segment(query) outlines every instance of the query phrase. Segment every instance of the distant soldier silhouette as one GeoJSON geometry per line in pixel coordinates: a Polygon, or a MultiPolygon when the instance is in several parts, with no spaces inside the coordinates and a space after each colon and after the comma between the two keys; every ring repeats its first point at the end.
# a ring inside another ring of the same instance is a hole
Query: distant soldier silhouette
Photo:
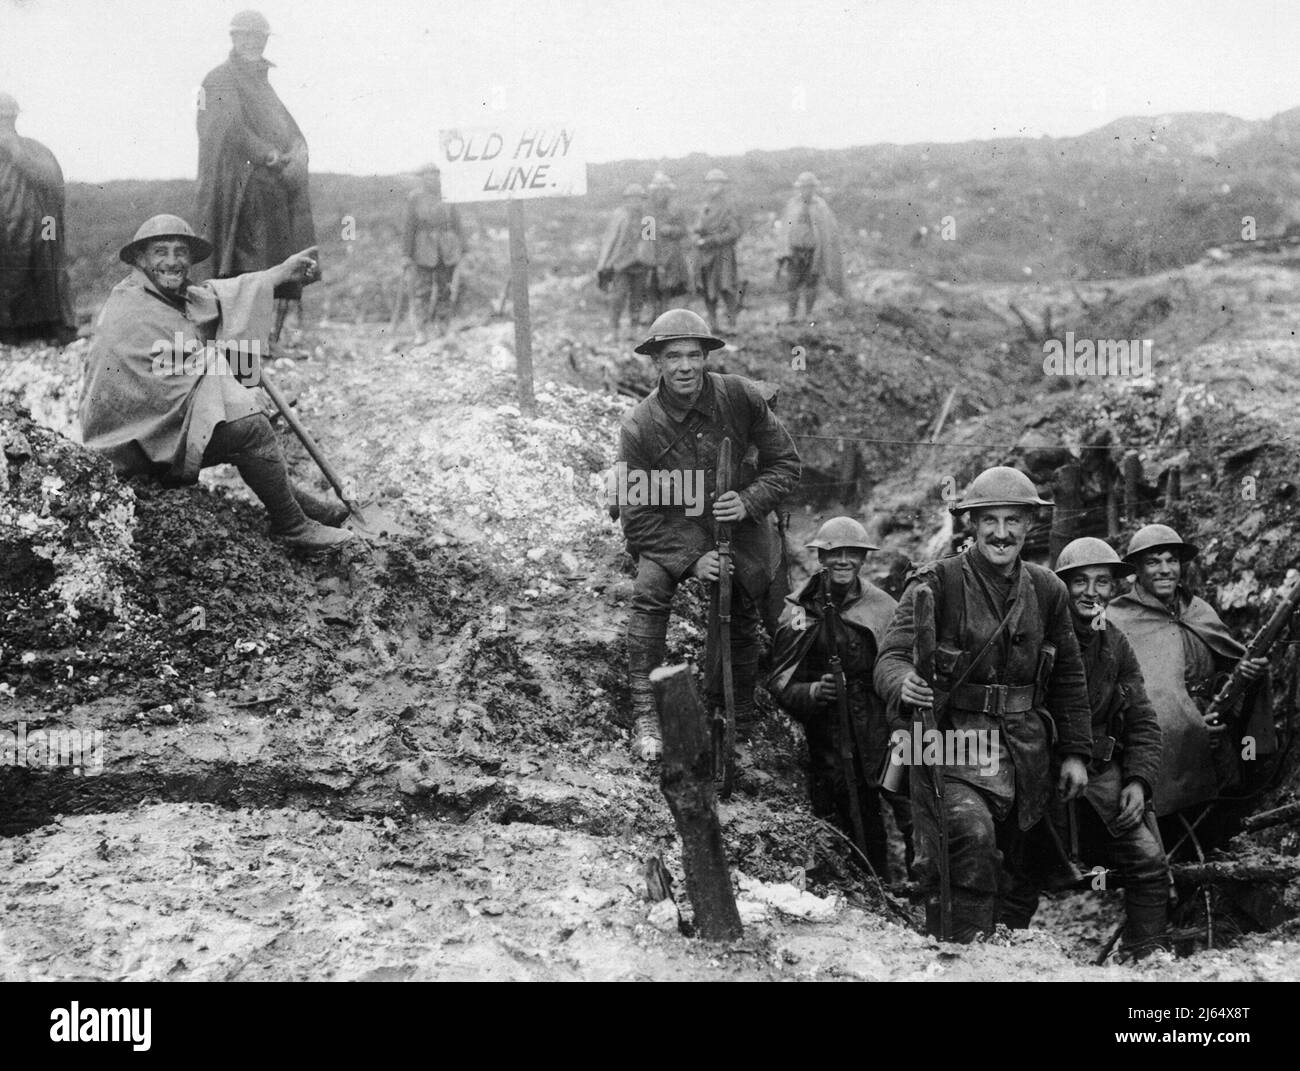
{"type": "Polygon", "coordinates": [[[634,182],[624,189],[624,202],[612,216],[605,232],[597,264],[598,286],[611,291],[610,322],[612,334],[617,338],[623,309],[627,308],[630,331],[638,324],[646,300],[655,258],[655,244],[647,235],[645,215],[645,188],[634,182]]]}
{"type": "Polygon", "coordinates": [[[458,207],[442,201],[440,172],[436,165],[429,164],[420,169],[421,185],[409,194],[403,237],[404,262],[413,273],[410,318],[416,329],[416,344],[424,342],[424,326],[432,315],[445,328],[450,322],[458,294],[456,274],[468,245],[458,207]]]}
{"type": "Polygon", "coordinates": [[[724,171],[714,168],[705,177],[709,198],[701,209],[693,230],[698,256],[697,289],[705,301],[710,331],[718,332],[717,305],[722,300],[727,314],[726,330],[734,330],[740,306],[740,284],[736,246],[743,232],[739,217],[726,196],[726,188],[730,181],[724,171]]]}
{"type": "Polygon", "coordinates": [[[786,205],[781,233],[781,251],[779,262],[788,271],[787,282],[788,316],[792,320],[797,316],[800,294],[804,296],[806,316],[812,317],[820,283],[825,282],[835,293],[844,294],[841,240],[837,221],[825,200],[818,193],[819,183],[814,173],[806,171],[799,175],[795,183],[795,194],[786,205]]]}
{"type": "Polygon", "coordinates": [[[76,336],[76,323],[71,301],[71,289],[64,263],[64,179],[58,163],[51,151],[36,140],[20,136],[15,129],[19,106],[12,96],[0,92],[0,342],[12,343],[42,338],[62,343],[76,336]]]}
{"type": "MultiPolygon", "coordinates": [[[[272,64],[262,56],[270,31],[268,21],[257,11],[245,11],[233,16],[230,29],[233,47],[229,59],[205,76],[198,104],[197,125],[199,140],[198,186],[196,215],[200,232],[215,248],[214,275],[224,278],[277,266],[294,252],[317,244],[308,192],[308,148],[302,132],[269,83],[268,72],[272,64]]],[[[303,281],[293,280],[276,286],[276,317],[271,339],[278,340],[290,302],[301,300],[303,281]]]]}

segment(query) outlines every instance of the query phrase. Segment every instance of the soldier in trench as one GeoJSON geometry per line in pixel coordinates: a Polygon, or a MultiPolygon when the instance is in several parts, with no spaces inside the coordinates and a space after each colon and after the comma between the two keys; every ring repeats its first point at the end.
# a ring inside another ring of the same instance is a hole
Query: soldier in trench
{"type": "Polygon", "coordinates": [[[911,863],[911,810],[907,795],[882,789],[878,777],[890,748],[884,704],[874,690],[872,677],[877,651],[898,603],[861,574],[869,552],[879,549],[869,543],[865,528],[851,517],[828,519],[807,547],[816,551],[821,569],[788,599],[774,642],[768,690],[780,707],[804,727],[809,751],[808,787],[814,814],[831,819],[847,836],[856,837],[852,812],[855,802],[864,825],[865,855],[878,876],[889,879],[888,841],[881,807],[887,801],[905,843],[906,858],[911,863]],[[832,655],[841,658],[848,699],[850,739],[841,739],[843,728],[838,713],[838,678],[830,672],[832,655]]]}

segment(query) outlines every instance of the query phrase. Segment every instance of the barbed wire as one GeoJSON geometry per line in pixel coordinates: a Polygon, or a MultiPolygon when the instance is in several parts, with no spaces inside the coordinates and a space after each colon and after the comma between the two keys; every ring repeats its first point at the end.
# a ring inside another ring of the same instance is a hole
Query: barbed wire
{"type": "MultiPolygon", "coordinates": [[[[1065,449],[1090,450],[1111,450],[1117,448],[1132,450],[1152,449],[1159,444],[1143,443],[1138,444],[1117,442],[1099,445],[1058,443],[1024,445],[1016,443],[962,443],[950,441],[920,440],[907,440],[884,437],[865,437],[846,434],[828,435],[794,432],[789,432],[793,438],[834,442],[847,442],[881,445],[924,446],[980,450],[1038,450],[1058,446],[1065,449]]],[[[1293,437],[1285,436],[1281,438],[1261,441],[1260,446],[1281,445],[1292,441],[1293,437]]]]}

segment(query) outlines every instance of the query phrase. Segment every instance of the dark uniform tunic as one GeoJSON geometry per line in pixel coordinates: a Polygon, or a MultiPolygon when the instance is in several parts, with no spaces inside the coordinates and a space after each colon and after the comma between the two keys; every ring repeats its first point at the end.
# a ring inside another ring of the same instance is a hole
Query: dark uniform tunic
{"type": "MultiPolygon", "coordinates": [[[[735,470],[734,485],[746,507],[746,519],[731,526],[734,567],[732,645],[737,709],[751,707],[758,654],[758,601],[765,593],[780,559],[776,530],[767,516],[796,485],[801,470],[798,455],[789,433],[769,408],[756,384],[741,376],[705,372],[702,393],[688,409],[678,409],[659,387],[640,403],[622,422],[619,461],[630,472],[652,473],[687,472],[701,476],[690,482],[701,490],[703,499],[692,508],[684,503],[621,503],[620,517],[629,552],[638,560],[628,635],[633,707],[641,713],[654,710],[647,673],[661,661],[674,590],[699,558],[715,548],[715,525],[712,518],[719,444],[725,436],[731,438],[735,470]]],[[[723,701],[719,667],[710,666],[705,686],[712,701],[723,701]]]]}

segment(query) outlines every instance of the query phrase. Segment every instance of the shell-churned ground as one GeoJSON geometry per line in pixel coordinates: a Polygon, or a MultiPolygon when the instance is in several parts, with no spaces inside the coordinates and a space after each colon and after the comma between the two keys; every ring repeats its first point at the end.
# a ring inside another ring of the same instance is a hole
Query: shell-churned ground
{"type": "MultiPolygon", "coordinates": [[[[119,480],[70,440],[84,346],[0,351],[0,731],[103,733],[79,772],[28,746],[26,766],[0,766],[0,976],[9,979],[1300,979],[1295,887],[1266,889],[1273,929],[1245,933],[1226,948],[1091,965],[1118,918],[1118,893],[1069,893],[1046,902],[1032,928],[968,947],[943,946],[915,931],[916,908],[863,876],[805,805],[801,731],[763,699],[756,721],[742,727],[739,790],[719,811],[746,932],[739,942],[715,945],[681,935],[674,906],[646,900],[645,860],[660,855],[685,898],[675,832],[653,770],[630,761],[623,630],[631,591],[630,564],[600,499],[627,393],[652,373],[625,345],[600,340],[603,311],[558,278],[536,286],[537,417],[520,413],[509,323],[466,318],[428,345],[395,348],[381,325],[310,324],[294,340],[305,356],[269,368],[383,536],[321,563],[290,558],[265,535],[265,517],[230,469],[209,472],[195,489],[119,480]]],[[[778,325],[774,308],[752,311],[719,366],[769,380],[807,461],[806,490],[792,507],[794,543],[834,512],[858,511],[887,547],[872,566],[888,585],[943,532],[942,481],[1041,447],[1025,430],[1070,446],[1106,426],[1142,448],[1143,484],[1153,498],[1170,463],[1182,472],[1186,534],[1205,547],[1203,586],[1235,628],[1250,629],[1294,561],[1296,417],[1273,386],[1291,375],[1300,286],[1284,266],[1227,264],[1110,286],[1112,293],[942,286],[900,273],[881,274],[859,308],[832,307],[816,327],[778,325]],[[1075,317],[1080,331],[1153,337],[1158,376],[1142,384],[1077,387],[1049,380],[1007,303],[1075,317]],[[917,448],[952,386],[960,388],[938,448],[917,448]]],[[[670,658],[698,658],[703,641],[703,595],[686,584],[672,623],[670,658]]],[[[1300,841],[1286,828],[1235,843],[1294,857],[1300,841]]],[[[324,488],[301,447],[285,438],[297,475],[324,488]]],[[[1283,802],[1296,786],[1285,775],[1260,796],[1260,807],[1283,802]]],[[[1276,663],[1291,682],[1290,652],[1276,663]]]]}

